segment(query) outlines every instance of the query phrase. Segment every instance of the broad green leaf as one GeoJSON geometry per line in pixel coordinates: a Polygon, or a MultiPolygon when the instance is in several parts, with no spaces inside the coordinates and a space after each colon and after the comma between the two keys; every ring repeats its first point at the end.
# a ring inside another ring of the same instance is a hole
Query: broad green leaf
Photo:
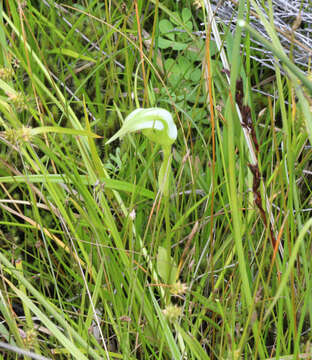
{"type": "Polygon", "coordinates": [[[201,70],[197,68],[197,69],[194,70],[191,75],[191,79],[192,81],[197,83],[200,79],[202,75],[202,71],[201,70]]]}
{"type": "Polygon", "coordinates": [[[175,50],[180,51],[185,50],[188,46],[188,44],[179,42],[172,42],[172,49],[175,50]]]}
{"type": "Polygon", "coordinates": [[[165,39],[161,37],[159,37],[158,43],[158,47],[161,49],[167,49],[172,47],[172,43],[174,43],[170,40],[165,39]]]}
{"type": "Polygon", "coordinates": [[[188,20],[190,20],[192,16],[191,10],[188,8],[183,8],[182,13],[182,18],[184,23],[188,22],[188,20]]]}
{"type": "Polygon", "coordinates": [[[175,60],[171,58],[170,58],[166,60],[165,61],[165,67],[166,71],[172,71],[173,68],[175,64],[175,60]]]}
{"type": "Polygon", "coordinates": [[[178,272],[178,269],[173,259],[170,255],[168,251],[168,250],[163,247],[159,247],[157,257],[157,270],[159,275],[163,281],[167,284],[173,284],[176,280],[178,272]]]}
{"type": "Polygon", "coordinates": [[[182,22],[180,17],[178,13],[174,12],[173,11],[170,15],[170,19],[172,22],[173,23],[177,25],[181,26],[181,24],[182,22]]]}
{"type": "Polygon", "coordinates": [[[159,48],[164,49],[172,48],[174,50],[180,51],[186,49],[188,46],[188,44],[175,41],[168,40],[160,37],[159,40],[158,44],[159,48]]]}
{"type": "Polygon", "coordinates": [[[169,38],[169,39],[174,41],[175,36],[173,32],[171,32],[174,28],[174,27],[170,21],[166,19],[164,19],[159,22],[159,29],[161,34],[164,35],[169,38]]]}
{"type": "Polygon", "coordinates": [[[188,31],[192,31],[193,29],[193,25],[191,21],[187,21],[189,22],[186,22],[185,26],[188,31]]]}
{"type": "Polygon", "coordinates": [[[180,57],[178,62],[180,69],[180,71],[183,75],[185,79],[189,79],[193,72],[193,66],[189,60],[184,56],[180,57]]]}

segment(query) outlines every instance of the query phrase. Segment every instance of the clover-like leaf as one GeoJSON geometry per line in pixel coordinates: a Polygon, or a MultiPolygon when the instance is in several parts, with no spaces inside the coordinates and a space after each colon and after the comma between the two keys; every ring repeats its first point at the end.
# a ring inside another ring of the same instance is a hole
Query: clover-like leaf
{"type": "Polygon", "coordinates": [[[170,21],[166,19],[164,19],[159,22],[159,27],[160,33],[164,35],[170,39],[170,40],[174,41],[175,37],[173,32],[171,32],[174,28],[174,27],[170,21]]]}
{"type": "Polygon", "coordinates": [[[188,8],[183,8],[182,13],[182,18],[185,23],[191,19],[192,15],[192,13],[190,9],[188,8]]]}
{"type": "Polygon", "coordinates": [[[174,41],[165,39],[161,37],[159,37],[158,42],[158,47],[161,49],[166,49],[171,48],[174,43],[174,41]]]}

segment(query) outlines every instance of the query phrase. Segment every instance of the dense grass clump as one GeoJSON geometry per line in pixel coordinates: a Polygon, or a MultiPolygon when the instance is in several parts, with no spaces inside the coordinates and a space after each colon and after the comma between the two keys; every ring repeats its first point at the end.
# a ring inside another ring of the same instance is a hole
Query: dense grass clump
{"type": "Polygon", "coordinates": [[[4,359],[29,358],[42,359],[295,359],[311,357],[311,218],[312,83],[309,75],[286,55],[270,19],[273,8],[259,9],[254,0],[249,2],[271,41],[266,40],[248,23],[250,7],[240,0],[238,5],[238,25],[233,33],[228,26],[216,24],[208,1],[114,1],[108,2],[54,2],[8,1],[0,12],[0,127],[0,271],[0,356],[4,359]],[[251,39],[255,39],[275,55],[271,68],[261,68],[251,39]],[[140,109],[138,118],[123,122],[137,108],[163,108],[171,114],[178,131],[176,136],[167,137],[174,125],[160,114],[140,109]]]}

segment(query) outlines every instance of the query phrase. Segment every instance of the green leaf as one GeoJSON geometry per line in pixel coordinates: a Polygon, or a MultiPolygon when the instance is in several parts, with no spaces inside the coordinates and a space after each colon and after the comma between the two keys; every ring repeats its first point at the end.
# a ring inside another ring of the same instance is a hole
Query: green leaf
{"type": "Polygon", "coordinates": [[[167,37],[174,42],[175,36],[173,32],[171,32],[174,28],[174,27],[170,21],[166,19],[164,19],[159,22],[159,29],[161,34],[166,36],[167,37]]]}
{"type": "Polygon", "coordinates": [[[34,135],[50,133],[58,133],[71,135],[76,136],[90,136],[94,138],[100,138],[100,136],[96,134],[86,130],[80,129],[67,128],[55,126],[43,126],[41,127],[31,128],[30,131],[29,129],[30,135],[34,135]]]}
{"type": "Polygon", "coordinates": [[[192,73],[191,79],[192,81],[197,83],[198,81],[199,83],[202,73],[203,72],[199,69],[195,69],[192,73]]]}
{"type": "Polygon", "coordinates": [[[186,22],[185,27],[188,31],[192,31],[193,29],[193,23],[191,21],[187,21],[189,22],[186,22]]]}
{"type": "Polygon", "coordinates": [[[170,58],[169,58],[165,60],[165,67],[166,71],[170,72],[173,71],[174,66],[176,62],[175,61],[174,59],[170,58]]]}
{"type": "MultiPolygon", "coordinates": [[[[50,183],[69,184],[73,183],[72,179],[68,178],[65,174],[38,174],[36,175],[30,175],[4,176],[0,177],[0,183],[44,183],[42,184],[50,183]]],[[[131,183],[124,181],[117,180],[104,177],[96,179],[99,181],[99,185],[104,186],[107,188],[114,190],[140,194],[142,196],[152,199],[154,199],[155,196],[153,192],[149,190],[131,183]]],[[[80,175],[79,180],[84,184],[95,185],[91,178],[88,176],[80,175]]]]}
{"type": "Polygon", "coordinates": [[[160,308],[151,289],[151,287],[149,287],[150,295],[152,299],[153,304],[159,319],[161,327],[161,330],[159,334],[159,338],[164,337],[165,340],[171,352],[173,360],[174,359],[182,359],[184,358],[181,354],[178,346],[171,330],[166,319],[163,314],[163,313],[160,308]]]}
{"type": "MultiPolygon", "coordinates": [[[[11,287],[12,289],[17,295],[25,304],[39,319],[51,332],[55,337],[68,351],[70,355],[77,359],[82,360],[87,360],[87,357],[80,350],[68,335],[65,335],[59,328],[45,313],[40,310],[30,298],[17,288],[13,284],[7,280],[7,282],[11,287]]],[[[56,311],[58,310],[53,310],[56,311]]]]}
{"type": "Polygon", "coordinates": [[[96,61],[94,58],[87,56],[81,54],[74,51],[70,49],[61,48],[58,48],[48,51],[49,54],[58,54],[63,55],[76,59],[83,60],[95,63],[96,61]]]}
{"type": "Polygon", "coordinates": [[[187,23],[189,19],[190,20],[192,16],[191,10],[188,8],[183,8],[182,13],[182,18],[184,23],[187,23]]]}
{"type": "Polygon", "coordinates": [[[178,62],[179,64],[181,75],[182,73],[185,79],[189,79],[193,71],[193,69],[192,65],[189,60],[186,57],[182,56],[184,57],[180,57],[178,62]]]}
{"type": "Polygon", "coordinates": [[[194,354],[195,355],[197,359],[207,360],[211,359],[210,358],[197,339],[189,334],[188,334],[178,325],[176,325],[177,330],[183,338],[183,339],[191,350],[192,354],[194,354]]]}
{"type": "Polygon", "coordinates": [[[161,37],[160,37],[158,41],[158,47],[161,49],[167,49],[172,47],[173,41],[165,39],[161,37]]]}
{"type": "Polygon", "coordinates": [[[172,42],[172,49],[175,50],[180,51],[185,50],[188,46],[189,45],[184,43],[178,42],[172,42]]]}
{"type": "Polygon", "coordinates": [[[170,15],[170,19],[172,22],[173,23],[177,25],[180,25],[181,27],[181,22],[182,22],[180,17],[178,13],[174,12],[173,11],[170,15]]]}
{"type": "Polygon", "coordinates": [[[158,46],[159,48],[164,49],[172,48],[174,50],[180,51],[186,49],[188,46],[189,45],[184,43],[168,40],[161,37],[159,39],[158,46]]]}
{"type": "Polygon", "coordinates": [[[173,259],[170,255],[168,251],[168,250],[163,247],[159,247],[157,257],[157,270],[159,275],[164,282],[164,283],[169,284],[173,284],[176,280],[178,272],[178,269],[173,259]]]}

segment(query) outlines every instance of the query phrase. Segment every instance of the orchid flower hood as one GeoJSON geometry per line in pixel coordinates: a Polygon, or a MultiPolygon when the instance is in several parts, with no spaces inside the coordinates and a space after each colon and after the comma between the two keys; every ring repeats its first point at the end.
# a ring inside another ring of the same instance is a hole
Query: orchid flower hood
{"type": "Polygon", "coordinates": [[[156,108],[146,108],[148,109],[139,108],[130,113],[126,118],[121,129],[112,137],[108,140],[106,144],[110,143],[118,138],[135,131],[142,130],[145,136],[154,142],[162,146],[169,146],[173,144],[177,137],[177,128],[170,113],[166,109],[156,108]]]}

